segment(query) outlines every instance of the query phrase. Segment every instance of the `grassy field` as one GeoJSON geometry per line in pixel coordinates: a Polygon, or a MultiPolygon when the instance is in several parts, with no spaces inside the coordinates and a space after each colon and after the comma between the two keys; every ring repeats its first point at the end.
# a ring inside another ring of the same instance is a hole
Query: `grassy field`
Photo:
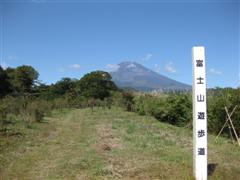
{"type": "MultiPolygon", "coordinates": [[[[96,108],[93,113],[90,109],[54,111],[52,117],[46,117],[43,123],[34,124],[31,129],[26,129],[23,136],[17,136],[1,137],[0,174],[0,179],[90,179],[141,179],[145,180],[152,179],[193,179],[192,174],[192,135],[189,129],[180,128],[159,122],[154,118],[147,116],[140,116],[133,113],[125,112],[119,108],[106,109],[96,108]]],[[[214,143],[214,136],[209,135],[209,163],[217,164],[216,169],[210,177],[210,179],[235,179],[240,179],[240,147],[232,144],[229,140],[222,138],[219,139],[218,143],[214,143]]]]}

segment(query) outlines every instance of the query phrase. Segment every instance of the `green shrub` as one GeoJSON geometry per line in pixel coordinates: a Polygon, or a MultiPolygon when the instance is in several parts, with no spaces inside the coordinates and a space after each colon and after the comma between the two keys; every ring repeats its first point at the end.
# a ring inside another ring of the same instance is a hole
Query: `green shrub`
{"type": "MultiPolygon", "coordinates": [[[[229,112],[230,113],[237,104],[238,106],[233,114],[231,118],[238,134],[240,135],[240,89],[225,88],[223,89],[218,88],[214,90],[212,90],[209,94],[207,102],[208,106],[208,128],[209,132],[211,132],[217,134],[225,123],[227,114],[226,113],[225,108],[226,106],[229,112]]],[[[229,130],[230,129],[226,128],[223,130],[223,134],[229,136],[229,130]]]]}
{"type": "Polygon", "coordinates": [[[6,105],[1,103],[0,106],[0,127],[2,131],[4,128],[4,124],[6,123],[4,123],[6,119],[7,115],[7,113],[6,109],[7,109],[6,105]]]}
{"type": "Polygon", "coordinates": [[[136,96],[134,99],[134,111],[136,112],[140,115],[145,115],[146,113],[144,108],[145,102],[144,97],[142,96],[136,96]]]}
{"type": "Polygon", "coordinates": [[[35,101],[32,102],[27,105],[25,113],[26,113],[27,118],[28,118],[30,119],[26,119],[30,121],[30,123],[33,122],[41,122],[43,119],[44,115],[44,111],[43,108],[45,107],[41,107],[39,102],[35,101]]]}
{"type": "Polygon", "coordinates": [[[68,100],[66,98],[62,97],[61,98],[57,98],[53,100],[53,108],[56,109],[61,109],[70,107],[69,104],[68,100]]]}
{"type": "Polygon", "coordinates": [[[134,101],[134,111],[141,115],[150,115],[161,121],[170,123],[171,124],[178,126],[184,126],[188,124],[192,118],[191,99],[189,95],[185,94],[177,94],[179,95],[159,96],[145,95],[135,96],[134,101]]]}
{"type": "Polygon", "coordinates": [[[7,114],[14,114],[16,115],[20,113],[22,107],[23,108],[24,108],[26,104],[26,99],[23,97],[22,96],[18,97],[6,96],[5,98],[1,99],[1,104],[4,104],[7,108],[6,110],[7,114]]]}
{"type": "Polygon", "coordinates": [[[122,103],[126,111],[133,111],[134,105],[134,97],[133,93],[129,92],[125,92],[125,90],[122,94],[122,103]]]}
{"type": "Polygon", "coordinates": [[[115,91],[114,93],[113,91],[111,95],[112,103],[113,106],[124,107],[123,102],[123,96],[121,92],[115,91]]]}
{"type": "Polygon", "coordinates": [[[192,119],[192,110],[191,97],[188,95],[184,94],[180,94],[178,95],[174,95],[170,96],[167,98],[166,107],[167,111],[166,120],[168,123],[173,124],[177,126],[186,126],[192,119]]]}

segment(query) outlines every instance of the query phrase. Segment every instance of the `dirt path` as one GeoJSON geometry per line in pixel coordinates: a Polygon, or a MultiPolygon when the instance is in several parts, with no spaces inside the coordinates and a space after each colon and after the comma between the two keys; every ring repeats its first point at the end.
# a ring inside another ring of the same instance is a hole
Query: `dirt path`
{"type": "Polygon", "coordinates": [[[104,155],[105,154],[110,151],[113,150],[121,148],[122,144],[121,145],[120,139],[115,137],[112,131],[112,129],[111,125],[110,125],[100,124],[102,125],[98,125],[96,129],[97,129],[98,139],[98,143],[96,145],[96,149],[99,153],[104,155]]]}

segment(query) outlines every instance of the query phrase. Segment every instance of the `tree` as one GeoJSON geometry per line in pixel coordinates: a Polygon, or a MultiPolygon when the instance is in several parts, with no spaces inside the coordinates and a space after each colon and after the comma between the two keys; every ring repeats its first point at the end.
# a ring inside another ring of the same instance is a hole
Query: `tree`
{"type": "Polygon", "coordinates": [[[5,69],[6,74],[8,78],[9,84],[10,82],[10,86],[12,93],[14,90],[14,83],[15,69],[10,67],[6,68],[8,69],[5,69]]]}
{"type": "Polygon", "coordinates": [[[9,93],[10,93],[11,89],[11,85],[9,81],[9,79],[5,70],[0,66],[0,97],[1,97],[9,93]]]}
{"type": "Polygon", "coordinates": [[[31,92],[34,84],[35,83],[37,79],[39,74],[38,73],[33,67],[24,65],[22,66],[20,66],[15,69],[11,68],[9,68],[6,70],[8,75],[10,79],[11,84],[16,92],[31,92]]]}
{"type": "Polygon", "coordinates": [[[105,98],[110,96],[110,92],[116,90],[117,90],[117,88],[115,84],[110,80],[112,79],[110,74],[106,72],[102,71],[94,71],[83,76],[78,83],[77,89],[80,95],[85,96],[83,97],[99,99],[103,100],[105,98]]]}
{"type": "Polygon", "coordinates": [[[75,88],[76,82],[76,80],[69,78],[62,78],[62,79],[52,86],[51,90],[51,94],[52,92],[53,94],[59,96],[60,94],[60,96],[65,94],[71,91],[75,88]]]}

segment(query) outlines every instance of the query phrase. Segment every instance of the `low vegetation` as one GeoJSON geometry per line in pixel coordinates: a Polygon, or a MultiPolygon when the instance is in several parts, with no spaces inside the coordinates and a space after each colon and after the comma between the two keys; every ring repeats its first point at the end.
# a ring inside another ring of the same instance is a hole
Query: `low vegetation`
{"type": "MultiPolygon", "coordinates": [[[[138,95],[131,93],[123,93],[123,106],[126,110],[138,113],[140,115],[149,115],[155,117],[157,120],[181,127],[185,127],[192,128],[192,97],[190,93],[166,94],[153,95],[147,94],[142,94],[138,95]]],[[[215,89],[209,89],[208,92],[207,102],[208,118],[208,132],[213,134],[217,134],[223,126],[226,120],[227,113],[226,115],[225,107],[227,107],[230,112],[237,106],[234,113],[233,112],[232,118],[237,134],[240,134],[240,88],[236,89],[228,88],[217,88],[215,89]]],[[[230,134],[228,128],[224,128],[223,134],[228,138],[230,134]]]]}
{"type": "MultiPolygon", "coordinates": [[[[95,107],[93,111],[89,108],[83,109],[65,109],[53,111],[51,117],[48,116],[44,118],[43,123],[33,123],[31,129],[25,129],[25,137],[20,137],[14,136],[2,137],[4,141],[1,141],[0,174],[0,179],[142,179],[146,180],[151,179],[193,179],[192,174],[192,135],[190,129],[175,126],[157,121],[153,117],[145,115],[141,116],[135,113],[123,111],[122,108],[112,107],[112,110],[95,107]]],[[[216,144],[214,141],[215,136],[210,135],[208,138],[209,156],[209,163],[214,164],[215,169],[212,169],[210,179],[238,179],[240,172],[240,163],[239,159],[240,155],[239,147],[233,144],[227,139],[221,137],[216,144]]]]}

